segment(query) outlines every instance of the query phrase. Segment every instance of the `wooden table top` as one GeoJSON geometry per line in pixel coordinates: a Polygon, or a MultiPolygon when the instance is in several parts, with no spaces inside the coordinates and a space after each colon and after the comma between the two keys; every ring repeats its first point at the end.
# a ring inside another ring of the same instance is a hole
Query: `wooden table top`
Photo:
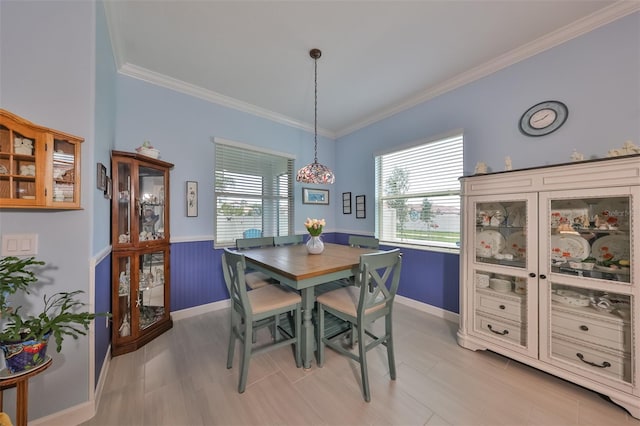
{"type": "Polygon", "coordinates": [[[360,255],[377,252],[379,250],[352,247],[345,245],[325,243],[324,253],[313,255],[307,253],[306,244],[252,249],[242,252],[246,258],[265,268],[278,273],[290,279],[297,281],[316,277],[339,271],[348,270],[358,266],[360,261],[360,255]]]}

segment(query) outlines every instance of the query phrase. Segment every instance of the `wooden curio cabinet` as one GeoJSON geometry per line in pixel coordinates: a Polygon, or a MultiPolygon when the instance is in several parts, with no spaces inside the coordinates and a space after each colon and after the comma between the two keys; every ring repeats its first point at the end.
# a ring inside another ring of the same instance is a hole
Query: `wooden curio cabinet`
{"type": "Polygon", "coordinates": [[[0,208],[41,209],[80,209],[80,150],[82,138],[34,124],[5,110],[0,109],[0,208]]]}
{"type": "Polygon", "coordinates": [[[113,313],[112,352],[114,356],[134,351],[172,327],[170,314],[169,229],[169,174],[173,164],[135,153],[112,151],[112,179],[113,185],[112,208],[112,309],[113,313]]]}

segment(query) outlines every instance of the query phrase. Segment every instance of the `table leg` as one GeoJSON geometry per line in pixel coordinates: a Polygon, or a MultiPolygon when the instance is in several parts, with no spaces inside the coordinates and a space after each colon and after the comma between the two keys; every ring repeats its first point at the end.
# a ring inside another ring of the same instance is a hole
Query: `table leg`
{"type": "Polygon", "coordinates": [[[28,406],[28,380],[22,380],[17,382],[16,387],[17,410],[16,411],[16,426],[27,426],[28,406]]]}
{"type": "Polygon", "coordinates": [[[313,287],[303,288],[302,291],[303,320],[302,329],[302,347],[303,351],[302,355],[303,361],[303,367],[307,369],[311,368],[311,363],[314,353],[315,336],[314,329],[314,325],[312,321],[312,313],[314,305],[314,291],[313,287]]]}

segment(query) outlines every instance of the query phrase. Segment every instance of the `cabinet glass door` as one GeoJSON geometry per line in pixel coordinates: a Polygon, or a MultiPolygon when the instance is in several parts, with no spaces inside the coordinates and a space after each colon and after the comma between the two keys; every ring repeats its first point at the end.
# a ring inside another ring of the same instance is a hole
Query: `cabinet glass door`
{"type": "Polygon", "coordinates": [[[467,219],[467,228],[474,232],[474,247],[468,247],[466,253],[472,254],[474,261],[467,273],[467,279],[473,280],[471,314],[474,319],[474,333],[479,337],[528,355],[536,354],[537,350],[537,312],[535,308],[538,293],[536,284],[537,239],[528,237],[537,233],[536,221],[528,220],[538,207],[534,195],[506,195],[499,197],[472,197],[470,201],[475,214],[467,219]]]}
{"type": "Polygon", "coordinates": [[[117,192],[113,196],[113,203],[115,204],[114,215],[112,226],[116,229],[113,236],[114,239],[113,244],[126,244],[131,243],[131,218],[130,214],[131,210],[131,179],[132,167],[130,163],[126,162],[117,162],[117,182],[113,182],[114,188],[117,188],[117,192]]]}
{"type": "Polygon", "coordinates": [[[165,225],[166,221],[165,200],[164,196],[165,192],[165,171],[163,170],[141,165],[139,168],[139,201],[139,241],[162,240],[165,238],[165,225]]]}
{"type": "Polygon", "coordinates": [[[118,284],[117,310],[114,309],[118,314],[116,319],[117,335],[123,338],[131,336],[131,324],[132,320],[131,303],[131,284],[132,280],[131,271],[131,256],[119,256],[114,258],[115,268],[118,284]]]}
{"type": "Polygon", "coordinates": [[[524,269],[527,265],[528,226],[527,203],[524,199],[520,201],[486,202],[475,202],[475,254],[476,262],[496,264],[524,269]]]}
{"type": "Polygon", "coordinates": [[[165,318],[165,279],[164,275],[165,267],[165,250],[160,250],[139,255],[139,277],[137,306],[139,310],[139,329],[142,330],[165,318]]]}
{"type": "Polygon", "coordinates": [[[566,199],[550,198],[549,226],[547,233],[549,240],[549,260],[552,272],[566,275],[625,283],[630,283],[631,267],[631,239],[630,234],[631,210],[630,195],[625,196],[589,197],[566,199]]]}
{"type": "Polygon", "coordinates": [[[634,356],[632,309],[635,290],[631,285],[633,263],[631,238],[633,201],[632,192],[627,188],[616,189],[544,192],[540,194],[541,216],[541,273],[547,276],[540,283],[540,291],[546,301],[540,305],[544,346],[541,351],[541,359],[556,366],[587,377],[599,376],[599,381],[628,392],[633,384],[634,356]]]}
{"type": "Polygon", "coordinates": [[[77,144],[61,139],[54,139],[53,145],[55,150],[52,155],[53,161],[53,186],[53,202],[60,202],[73,203],[77,201],[76,186],[76,150],[77,144]]]}

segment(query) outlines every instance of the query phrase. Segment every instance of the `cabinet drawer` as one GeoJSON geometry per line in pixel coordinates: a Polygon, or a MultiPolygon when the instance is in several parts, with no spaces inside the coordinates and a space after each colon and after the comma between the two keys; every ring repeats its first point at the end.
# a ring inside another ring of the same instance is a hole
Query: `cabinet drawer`
{"type": "Polygon", "coordinates": [[[631,382],[631,361],[630,356],[626,353],[618,351],[605,351],[583,345],[574,341],[569,341],[557,336],[552,336],[552,355],[568,361],[578,366],[583,369],[587,369],[591,373],[601,374],[610,377],[627,382],[631,382]]]}
{"type": "Polygon", "coordinates": [[[476,328],[484,333],[488,333],[495,338],[502,338],[519,345],[526,346],[526,326],[521,323],[500,319],[485,315],[477,314],[476,317],[476,328]]]}
{"type": "Polygon", "coordinates": [[[513,298],[501,298],[497,296],[490,295],[483,292],[478,292],[476,295],[476,307],[479,311],[483,311],[499,317],[508,319],[519,322],[526,319],[526,314],[525,305],[518,299],[513,300],[513,298]]]}
{"type": "Polygon", "coordinates": [[[629,323],[625,323],[621,318],[616,318],[613,314],[599,313],[590,308],[583,308],[582,311],[576,309],[571,312],[565,312],[554,309],[552,312],[551,326],[553,334],[558,334],[582,340],[592,344],[604,346],[618,351],[629,352],[632,348],[630,333],[631,328],[629,323]],[[586,310],[592,310],[592,314],[586,310]]]}

